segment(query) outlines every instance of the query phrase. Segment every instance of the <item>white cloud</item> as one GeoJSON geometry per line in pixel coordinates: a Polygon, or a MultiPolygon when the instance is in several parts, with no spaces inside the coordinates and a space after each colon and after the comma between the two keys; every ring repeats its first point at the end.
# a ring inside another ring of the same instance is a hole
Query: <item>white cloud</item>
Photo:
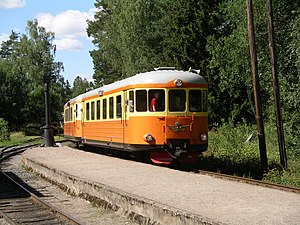
{"type": "Polygon", "coordinates": [[[58,39],[54,41],[54,43],[56,46],[57,50],[65,50],[78,51],[84,48],[83,44],[78,40],[73,38],[61,38],[63,39],[58,39]]]}
{"type": "Polygon", "coordinates": [[[18,8],[23,7],[26,5],[26,1],[24,0],[0,0],[0,8],[10,9],[14,8],[18,8]]]}
{"type": "Polygon", "coordinates": [[[53,15],[49,13],[41,13],[37,15],[37,18],[39,25],[45,27],[47,31],[51,31],[55,33],[57,45],[57,50],[78,50],[83,47],[83,46],[78,39],[81,38],[88,38],[86,32],[87,26],[87,20],[93,20],[94,18],[95,9],[92,9],[87,12],[82,12],[78,10],[68,10],[63,12],[56,15],[53,15]]]}
{"type": "Polygon", "coordinates": [[[9,35],[5,33],[2,33],[0,36],[0,44],[1,46],[2,42],[7,41],[9,39],[9,35]]]}

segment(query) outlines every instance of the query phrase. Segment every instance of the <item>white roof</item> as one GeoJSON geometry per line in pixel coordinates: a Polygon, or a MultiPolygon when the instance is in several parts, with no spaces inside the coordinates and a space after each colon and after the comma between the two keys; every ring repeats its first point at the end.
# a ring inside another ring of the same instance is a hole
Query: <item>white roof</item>
{"type": "Polygon", "coordinates": [[[80,95],[70,100],[69,102],[80,101],[84,98],[97,95],[101,89],[104,93],[118,88],[130,85],[143,84],[160,84],[167,83],[176,79],[181,79],[184,83],[203,84],[207,84],[206,80],[202,76],[195,73],[186,71],[170,70],[158,70],[149,72],[141,73],[125,79],[103,86],[80,95]]]}

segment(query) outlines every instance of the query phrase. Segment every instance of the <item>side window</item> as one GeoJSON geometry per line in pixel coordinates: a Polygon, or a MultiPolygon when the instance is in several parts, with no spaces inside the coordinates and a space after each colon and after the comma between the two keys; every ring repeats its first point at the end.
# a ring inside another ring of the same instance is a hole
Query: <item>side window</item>
{"type": "Polygon", "coordinates": [[[107,99],[103,99],[103,103],[102,101],[103,105],[102,108],[103,112],[102,110],[103,119],[107,119],[107,99]]]}
{"type": "Polygon", "coordinates": [[[76,104],[75,113],[75,117],[78,118],[78,104],[76,104]]]}
{"type": "Polygon", "coordinates": [[[145,90],[137,90],[136,93],[136,111],[139,112],[143,112],[147,111],[147,91],[145,90]]]}
{"type": "Polygon", "coordinates": [[[95,101],[91,102],[91,120],[95,120],[95,102],[93,102],[95,101]]]}
{"type": "Polygon", "coordinates": [[[202,92],[203,96],[203,109],[202,107],[203,110],[201,111],[206,112],[208,111],[208,103],[207,105],[208,99],[207,90],[205,90],[202,92]]]}
{"type": "Polygon", "coordinates": [[[64,121],[67,122],[68,120],[68,111],[67,107],[64,111],[64,121]]]}
{"type": "Polygon", "coordinates": [[[170,90],[169,93],[169,111],[172,112],[182,112],[186,111],[186,94],[185,90],[170,90]]]}
{"type": "Polygon", "coordinates": [[[189,111],[192,112],[200,112],[201,110],[201,101],[202,97],[201,90],[190,90],[189,93],[189,111]]]}
{"type": "Polygon", "coordinates": [[[114,99],[115,98],[111,97],[109,99],[109,118],[112,119],[114,118],[114,99]]]}
{"type": "Polygon", "coordinates": [[[70,110],[70,121],[73,121],[73,107],[71,107],[70,110]]]}
{"type": "Polygon", "coordinates": [[[122,116],[122,108],[121,99],[121,95],[118,95],[116,98],[116,116],[117,118],[121,118],[122,116]]]}
{"type": "Polygon", "coordinates": [[[153,90],[149,90],[148,97],[149,95],[149,111],[153,112],[156,111],[165,111],[165,91],[161,89],[151,89],[153,90]]]}
{"type": "Polygon", "coordinates": [[[129,112],[134,112],[134,93],[135,92],[131,91],[129,93],[129,104],[128,102],[129,106],[129,112]]]}
{"type": "Polygon", "coordinates": [[[90,104],[88,103],[86,103],[86,120],[89,120],[90,118],[90,104]]]}
{"type": "Polygon", "coordinates": [[[96,111],[97,115],[96,113],[96,119],[99,120],[100,120],[100,100],[97,100],[96,105],[96,111]]]}

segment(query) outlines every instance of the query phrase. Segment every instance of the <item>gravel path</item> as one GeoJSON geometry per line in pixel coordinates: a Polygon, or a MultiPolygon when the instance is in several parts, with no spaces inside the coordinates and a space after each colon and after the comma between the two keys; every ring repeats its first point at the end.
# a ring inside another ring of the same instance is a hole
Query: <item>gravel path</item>
{"type": "Polygon", "coordinates": [[[149,165],[81,151],[72,149],[68,147],[61,147],[59,148],[38,148],[32,149],[24,153],[24,157],[39,161],[47,165],[78,177],[82,177],[88,180],[98,182],[108,186],[112,187],[167,205],[214,220],[230,224],[251,224],[255,225],[260,224],[296,225],[300,224],[300,195],[242,183],[219,179],[208,176],[178,171],[166,168],[149,165]]]}
{"type": "MultiPolygon", "coordinates": [[[[39,196],[43,195],[42,199],[49,203],[57,208],[66,212],[85,224],[90,225],[134,225],[137,224],[113,212],[109,212],[101,208],[92,206],[90,203],[84,200],[67,194],[61,190],[57,187],[53,185],[33,174],[28,172],[24,168],[20,166],[21,156],[16,156],[6,161],[0,165],[0,168],[4,171],[12,172],[24,181],[24,182],[35,190],[35,194],[39,196]]],[[[2,219],[0,219],[0,225],[6,225],[5,221],[2,219]]]]}

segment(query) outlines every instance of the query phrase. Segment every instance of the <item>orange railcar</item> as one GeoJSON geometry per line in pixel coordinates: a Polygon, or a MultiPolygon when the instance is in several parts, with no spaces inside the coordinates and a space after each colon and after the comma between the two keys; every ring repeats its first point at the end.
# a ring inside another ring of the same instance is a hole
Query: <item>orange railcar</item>
{"type": "Polygon", "coordinates": [[[68,101],[65,105],[64,110],[65,117],[64,124],[64,135],[69,138],[77,142],[87,145],[93,145],[133,152],[149,152],[151,160],[155,163],[164,164],[170,164],[174,159],[184,162],[192,162],[196,160],[199,154],[207,149],[208,143],[207,137],[208,129],[207,100],[207,83],[203,77],[194,72],[173,70],[164,68],[149,72],[138,74],[129,78],[92,90],[68,101]]]}

